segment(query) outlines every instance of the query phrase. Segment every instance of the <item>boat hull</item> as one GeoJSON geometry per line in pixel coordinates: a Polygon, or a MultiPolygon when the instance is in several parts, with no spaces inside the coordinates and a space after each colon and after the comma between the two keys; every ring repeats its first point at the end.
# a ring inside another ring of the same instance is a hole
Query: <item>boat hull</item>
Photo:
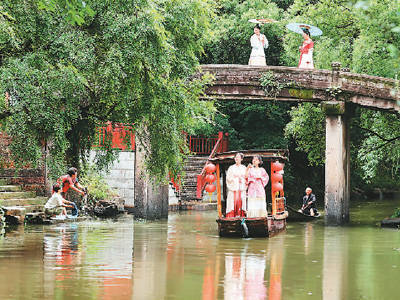
{"type": "Polygon", "coordinates": [[[319,219],[320,215],[319,213],[315,216],[308,215],[300,212],[291,207],[288,206],[287,208],[289,213],[289,215],[287,219],[288,222],[302,222],[313,221],[319,219]]]}
{"type": "Polygon", "coordinates": [[[270,237],[286,229],[286,217],[281,218],[277,218],[270,216],[269,217],[257,218],[245,218],[245,223],[247,227],[248,233],[246,236],[246,231],[242,223],[242,218],[219,218],[215,221],[219,224],[218,225],[219,236],[224,237],[270,237]]]}
{"type": "Polygon", "coordinates": [[[398,228],[400,228],[400,218],[387,218],[381,221],[381,227],[398,228]]]}

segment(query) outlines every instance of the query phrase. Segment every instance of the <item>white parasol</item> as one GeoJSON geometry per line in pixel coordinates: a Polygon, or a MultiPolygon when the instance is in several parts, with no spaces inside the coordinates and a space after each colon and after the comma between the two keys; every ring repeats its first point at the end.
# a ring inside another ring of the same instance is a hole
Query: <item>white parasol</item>
{"type": "Polygon", "coordinates": [[[286,28],[294,32],[301,34],[303,33],[303,29],[308,29],[310,33],[311,36],[318,36],[322,35],[322,31],[318,27],[307,24],[301,23],[290,23],[286,25],[286,28]]]}

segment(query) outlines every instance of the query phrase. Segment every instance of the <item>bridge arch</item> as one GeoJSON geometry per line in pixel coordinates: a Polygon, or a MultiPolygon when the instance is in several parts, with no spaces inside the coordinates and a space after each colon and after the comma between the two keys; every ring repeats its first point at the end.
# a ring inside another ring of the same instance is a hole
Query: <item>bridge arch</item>
{"type": "Polygon", "coordinates": [[[350,177],[350,148],[349,121],[351,117],[351,105],[358,105],[368,108],[400,113],[399,96],[397,82],[392,79],[352,73],[345,69],[341,69],[340,63],[332,63],[332,70],[307,70],[290,67],[276,66],[218,65],[201,65],[201,73],[211,73],[214,77],[214,81],[206,90],[204,99],[214,99],[220,101],[238,101],[242,100],[265,101],[273,100],[278,101],[312,102],[321,103],[326,116],[326,148],[325,177],[325,220],[328,225],[339,225],[349,221],[350,177]],[[260,78],[266,78],[272,87],[265,92],[260,82],[260,78]]]}

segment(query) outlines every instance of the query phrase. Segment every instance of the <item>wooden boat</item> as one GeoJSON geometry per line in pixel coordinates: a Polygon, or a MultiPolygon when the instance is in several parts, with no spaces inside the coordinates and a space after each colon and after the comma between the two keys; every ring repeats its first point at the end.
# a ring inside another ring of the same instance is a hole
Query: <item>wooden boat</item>
{"type": "MultiPolygon", "coordinates": [[[[283,190],[276,192],[271,190],[271,198],[272,208],[271,212],[267,217],[253,218],[245,218],[241,217],[233,218],[226,218],[222,212],[225,211],[227,195],[226,178],[226,171],[230,165],[234,164],[234,157],[238,151],[230,152],[219,153],[208,160],[216,165],[217,183],[217,196],[218,218],[217,220],[219,236],[224,237],[270,237],[286,229],[286,219],[289,214],[285,210],[285,200],[283,190]],[[220,175],[222,174],[223,178],[223,184],[221,188],[220,175]]],[[[242,163],[246,165],[251,162],[253,156],[258,155],[262,157],[267,174],[269,170],[268,161],[271,165],[271,169],[273,169],[272,164],[276,162],[280,162],[283,168],[283,163],[288,161],[288,150],[282,149],[277,150],[252,150],[240,151],[244,156],[242,163]]],[[[268,186],[271,187],[273,183],[271,181],[268,186]]],[[[283,186],[282,178],[279,183],[283,186]]]]}
{"type": "Polygon", "coordinates": [[[319,218],[322,215],[319,213],[313,216],[306,214],[303,213],[289,206],[287,206],[287,209],[289,214],[287,220],[289,222],[302,222],[313,221],[319,218]]]}
{"type": "Polygon", "coordinates": [[[381,221],[381,227],[398,228],[400,228],[400,218],[385,218],[385,219],[381,221]]]}
{"type": "Polygon", "coordinates": [[[285,229],[286,225],[285,221],[287,214],[283,214],[280,219],[272,216],[256,218],[226,218],[222,217],[217,219],[219,235],[222,237],[270,237],[276,234],[285,229]]]}

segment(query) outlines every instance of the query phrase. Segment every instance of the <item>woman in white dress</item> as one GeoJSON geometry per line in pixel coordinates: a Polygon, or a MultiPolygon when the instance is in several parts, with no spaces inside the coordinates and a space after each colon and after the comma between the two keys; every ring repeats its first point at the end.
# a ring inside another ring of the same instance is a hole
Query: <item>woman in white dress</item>
{"type": "Polygon", "coordinates": [[[242,153],[237,153],[234,158],[235,164],[229,167],[227,172],[226,181],[227,186],[228,190],[226,210],[226,217],[246,217],[246,179],[245,181],[246,167],[241,164],[244,156],[242,153]]]}
{"type": "Polygon", "coordinates": [[[264,49],[268,48],[268,41],[264,34],[260,34],[260,26],[257,24],[254,28],[254,33],[251,38],[250,41],[252,49],[248,65],[262,66],[266,66],[266,60],[265,56],[264,49]]]}

